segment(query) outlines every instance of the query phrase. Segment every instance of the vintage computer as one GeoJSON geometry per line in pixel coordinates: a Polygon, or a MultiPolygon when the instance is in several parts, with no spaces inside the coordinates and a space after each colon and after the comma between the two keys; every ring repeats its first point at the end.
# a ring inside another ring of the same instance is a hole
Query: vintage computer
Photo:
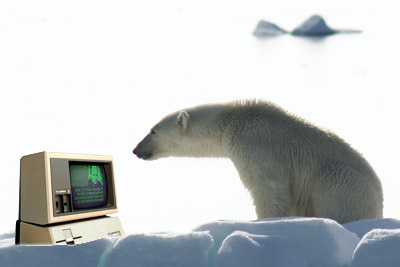
{"type": "Polygon", "coordinates": [[[105,237],[123,236],[124,232],[118,217],[108,215],[118,212],[113,164],[113,158],[109,156],[41,152],[22,157],[20,163],[20,198],[19,217],[16,224],[16,244],[48,245],[59,244],[78,244],[105,237]]]}

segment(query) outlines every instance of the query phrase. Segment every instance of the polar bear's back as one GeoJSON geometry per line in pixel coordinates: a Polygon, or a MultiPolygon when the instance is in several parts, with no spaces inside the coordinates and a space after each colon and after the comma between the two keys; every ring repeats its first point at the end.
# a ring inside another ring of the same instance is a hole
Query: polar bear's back
{"type": "Polygon", "coordinates": [[[295,115],[293,115],[272,103],[264,101],[246,101],[242,102],[233,102],[229,104],[223,120],[228,121],[227,125],[226,134],[235,146],[242,143],[243,149],[251,149],[263,154],[273,150],[275,154],[275,159],[282,158],[282,160],[295,160],[299,161],[303,164],[320,162],[321,166],[334,160],[339,161],[353,162],[358,164],[366,162],[359,153],[337,135],[330,131],[317,126],[295,115]]]}

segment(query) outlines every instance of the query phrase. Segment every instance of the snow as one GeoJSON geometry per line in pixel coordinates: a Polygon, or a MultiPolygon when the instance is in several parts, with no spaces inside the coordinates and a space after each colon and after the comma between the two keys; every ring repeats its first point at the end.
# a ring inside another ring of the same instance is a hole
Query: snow
{"type": "Polygon", "coordinates": [[[207,233],[201,233],[175,234],[168,233],[154,234],[143,234],[131,235],[117,241],[113,248],[105,258],[101,265],[106,266],[171,266],[180,267],[189,266],[196,267],[207,266],[207,256],[209,251],[213,244],[213,238],[207,233]]]}
{"type": "MultiPolygon", "coordinates": [[[[293,217],[293,218],[248,222],[223,221],[206,224],[199,227],[194,231],[209,231],[214,239],[214,245],[215,249],[219,248],[225,241],[230,234],[236,231],[240,231],[256,235],[262,238],[266,238],[277,239],[282,236],[286,237],[293,241],[292,250],[288,251],[285,242],[281,241],[275,246],[275,251],[265,250],[264,257],[274,257],[275,252],[279,254],[290,255],[297,255],[300,250],[311,266],[345,266],[350,264],[353,252],[358,243],[359,239],[355,234],[348,231],[343,227],[334,221],[327,219],[305,218],[299,218],[293,217]]],[[[241,244],[243,238],[234,238],[241,244]]],[[[233,249],[231,254],[240,257],[233,249]]],[[[247,254],[248,250],[245,252],[241,251],[242,254],[247,254]]],[[[222,254],[218,252],[217,258],[222,254]]],[[[243,266],[241,265],[230,265],[233,266],[243,266]]]]}
{"type": "Polygon", "coordinates": [[[354,233],[355,233],[361,238],[367,233],[374,229],[379,229],[377,228],[386,229],[400,229],[400,220],[389,218],[386,218],[382,219],[377,219],[363,220],[351,222],[347,223],[343,225],[346,229],[354,233]]]}
{"type": "Polygon", "coordinates": [[[240,231],[236,231],[224,239],[221,247],[218,251],[217,261],[215,265],[220,267],[243,266],[247,266],[250,262],[252,267],[265,266],[291,266],[304,267],[308,266],[306,258],[301,248],[291,239],[285,236],[279,235],[255,235],[240,231]]]}
{"type": "Polygon", "coordinates": [[[75,246],[16,246],[11,243],[11,240],[7,243],[0,244],[0,267],[23,266],[47,267],[54,266],[97,266],[99,260],[102,255],[111,245],[111,241],[106,239],[102,239],[75,246]]]}
{"type": "Polygon", "coordinates": [[[360,242],[356,249],[354,253],[354,259],[351,267],[364,267],[387,266],[400,266],[400,229],[391,230],[383,229],[374,229],[365,235],[360,242]]]}
{"type": "Polygon", "coordinates": [[[375,266],[396,267],[400,266],[400,220],[394,219],[376,219],[356,221],[341,225],[330,219],[292,217],[288,218],[277,218],[253,221],[216,221],[204,224],[187,233],[146,233],[131,234],[125,237],[116,239],[103,239],[75,246],[15,246],[12,232],[0,235],[0,266],[96,266],[100,267],[113,266],[150,266],[154,267],[161,266],[181,267],[185,266],[198,267],[205,266],[228,267],[250,266],[255,267],[264,266],[287,267],[291,266],[302,267],[315,267],[319,266],[336,267],[370,267],[375,266]]]}

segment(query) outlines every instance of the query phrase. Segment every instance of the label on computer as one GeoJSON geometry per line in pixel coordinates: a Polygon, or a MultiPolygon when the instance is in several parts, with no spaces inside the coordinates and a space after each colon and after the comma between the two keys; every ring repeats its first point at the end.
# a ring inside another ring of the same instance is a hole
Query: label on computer
{"type": "Polygon", "coordinates": [[[108,233],[108,237],[116,237],[121,236],[121,232],[120,231],[116,231],[114,232],[108,233]]]}

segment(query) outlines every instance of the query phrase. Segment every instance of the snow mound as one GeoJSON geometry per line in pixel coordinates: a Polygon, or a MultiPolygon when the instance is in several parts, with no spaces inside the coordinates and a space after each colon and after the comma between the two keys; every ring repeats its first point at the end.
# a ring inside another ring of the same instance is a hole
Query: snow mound
{"type": "Polygon", "coordinates": [[[354,253],[354,258],[352,263],[352,267],[377,267],[382,266],[389,267],[400,266],[400,229],[391,230],[385,229],[374,229],[365,235],[360,242],[356,249],[354,253]]]}
{"type": "Polygon", "coordinates": [[[341,225],[330,219],[290,217],[292,218],[275,218],[248,222],[242,221],[217,221],[204,224],[185,234],[167,233],[139,234],[129,235],[123,238],[103,239],[74,246],[15,246],[12,233],[0,234],[0,266],[38,266],[42,267],[57,266],[73,266],[122,267],[126,266],[157,267],[238,267],[248,266],[255,267],[262,266],[285,267],[371,267],[375,266],[396,267],[400,266],[400,220],[392,219],[375,219],[352,222],[341,225]]]}
{"type": "MultiPolygon", "coordinates": [[[[355,234],[350,232],[333,220],[312,218],[299,218],[293,217],[260,221],[248,222],[222,221],[205,224],[194,230],[197,231],[208,231],[214,237],[214,247],[210,255],[209,263],[219,262],[219,257],[226,257],[226,251],[219,249],[228,237],[236,231],[242,231],[253,235],[268,236],[285,236],[288,244],[290,239],[293,243],[290,250],[285,246],[276,246],[275,251],[265,251],[264,257],[276,257],[273,253],[281,253],[291,258],[298,254],[301,250],[305,258],[310,266],[350,266],[353,252],[359,242],[359,238],[355,234]]],[[[250,266],[258,264],[257,259],[250,261],[250,266]]],[[[232,250],[231,255],[237,257],[241,257],[232,250]]],[[[240,244],[243,239],[236,238],[240,244]]],[[[239,264],[230,266],[243,266],[239,264]]],[[[282,241],[281,244],[286,243],[282,241]]]]}
{"type": "Polygon", "coordinates": [[[302,267],[307,267],[308,265],[303,251],[294,241],[287,237],[279,235],[254,235],[239,231],[235,231],[224,240],[221,247],[218,252],[218,256],[216,266],[221,267],[247,266],[258,267],[270,266],[281,267],[291,266],[302,267]]]}
{"type": "Polygon", "coordinates": [[[102,266],[116,266],[120,267],[127,266],[137,266],[146,267],[161,266],[188,267],[186,266],[196,267],[207,266],[207,258],[209,251],[213,244],[213,238],[207,233],[199,233],[179,234],[164,233],[160,234],[144,234],[130,235],[117,241],[115,247],[103,258],[102,266]]]}
{"type": "Polygon", "coordinates": [[[55,266],[59,267],[76,266],[97,266],[101,256],[105,250],[111,247],[112,242],[107,239],[102,239],[75,246],[16,246],[10,243],[0,248],[0,267],[27,266],[51,267],[55,266]]]}

